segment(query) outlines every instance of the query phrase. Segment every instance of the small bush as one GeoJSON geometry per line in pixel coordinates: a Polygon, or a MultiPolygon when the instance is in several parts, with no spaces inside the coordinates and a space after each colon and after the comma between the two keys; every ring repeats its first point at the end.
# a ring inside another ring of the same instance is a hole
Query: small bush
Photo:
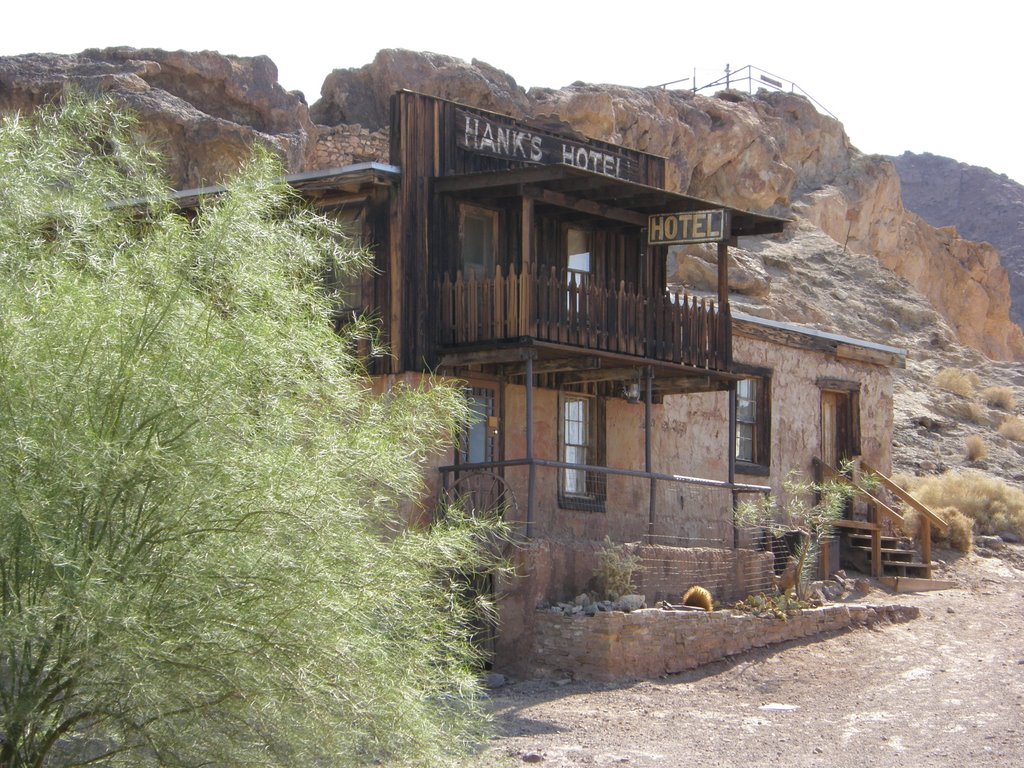
{"type": "Polygon", "coordinates": [[[1015,442],[1024,442],[1024,420],[1016,416],[1007,416],[998,428],[998,433],[1002,436],[1007,438],[1015,442]]]}
{"type": "Polygon", "coordinates": [[[953,507],[942,509],[940,516],[948,523],[949,528],[945,537],[951,548],[964,552],[970,552],[972,547],[974,521],[953,507]]]}
{"type": "MultiPolygon", "coordinates": [[[[935,514],[947,522],[949,526],[948,531],[943,535],[935,525],[930,528],[932,541],[939,544],[964,552],[970,552],[972,545],[973,520],[962,513],[955,507],[945,507],[933,510],[935,514]]],[[[902,530],[905,535],[916,540],[920,540],[921,513],[912,508],[904,509],[902,530]]]]}
{"type": "Polygon", "coordinates": [[[915,478],[910,479],[907,487],[915,497],[938,514],[945,508],[952,507],[974,521],[978,532],[985,534],[997,534],[1008,531],[1024,537],[1024,491],[1008,484],[1002,480],[977,470],[965,470],[961,472],[947,472],[941,475],[915,478]]]}
{"type": "Polygon", "coordinates": [[[983,438],[979,435],[970,435],[965,440],[967,458],[972,461],[976,461],[987,457],[987,447],[983,438]]]}
{"type": "Polygon", "coordinates": [[[981,395],[984,401],[987,405],[1009,411],[1013,411],[1016,406],[1016,402],[1014,392],[1010,387],[1002,386],[993,386],[982,390],[981,395]]]}
{"type": "Polygon", "coordinates": [[[959,400],[952,404],[951,411],[960,421],[965,421],[980,425],[986,425],[990,423],[986,411],[982,406],[975,402],[970,400],[959,400]]]}
{"type": "Polygon", "coordinates": [[[603,549],[597,554],[598,563],[594,571],[594,576],[599,594],[599,598],[615,600],[625,594],[629,594],[633,590],[632,577],[641,567],[641,559],[632,553],[627,553],[622,545],[614,545],[606,535],[603,545],[603,549]]]}
{"type": "Polygon", "coordinates": [[[903,522],[901,526],[903,534],[912,539],[918,539],[920,534],[920,513],[915,509],[911,507],[906,507],[902,512],[903,522]]]}
{"type": "Polygon", "coordinates": [[[957,368],[944,368],[937,373],[933,380],[934,384],[940,388],[954,393],[966,398],[973,398],[975,389],[981,382],[973,372],[957,368]]]}

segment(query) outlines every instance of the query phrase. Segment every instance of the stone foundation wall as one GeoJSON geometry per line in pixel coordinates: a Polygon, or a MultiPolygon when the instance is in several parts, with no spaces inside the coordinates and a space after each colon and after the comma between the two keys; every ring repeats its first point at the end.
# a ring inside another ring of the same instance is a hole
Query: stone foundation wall
{"type": "Polygon", "coordinates": [[[786,620],[720,611],[711,613],[665,611],[658,609],[648,609],[627,613],[618,612],[600,613],[594,616],[568,616],[538,611],[534,621],[533,653],[527,668],[537,677],[566,676],[579,680],[613,681],[652,678],[684,671],[759,647],[859,626],[871,626],[880,622],[904,622],[918,617],[917,607],[889,605],[842,604],[804,610],[786,620]]]}
{"type": "MultiPolygon", "coordinates": [[[[528,676],[535,661],[532,649],[536,622],[548,615],[537,611],[537,606],[545,602],[570,602],[581,593],[595,590],[594,573],[603,544],[593,541],[534,539],[517,548],[511,554],[517,575],[499,580],[495,586],[500,622],[494,662],[497,669],[528,676]]],[[[627,544],[623,550],[640,558],[643,566],[633,577],[634,592],[645,596],[647,606],[661,600],[679,602],[684,591],[696,583],[709,588],[717,604],[730,604],[752,593],[769,589],[773,560],[770,554],[747,549],[688,548],[627,544]]]]}
{"type": "Polygon", "coordinates": [[[318,126],[319,131],[312,152],[312,160],[307,170],[318,170],[342,167],[356,163],[373,161],[388,164],[390,155],[390,139],[388,130],[370,131],[358,125],[340,125],[333,127],[318,126]]]}

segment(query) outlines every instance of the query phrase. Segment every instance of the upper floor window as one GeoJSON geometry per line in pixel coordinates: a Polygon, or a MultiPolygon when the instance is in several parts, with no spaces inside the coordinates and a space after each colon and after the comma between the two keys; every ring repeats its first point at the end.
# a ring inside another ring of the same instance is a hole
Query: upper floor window
{"type": "Polygon", "coordinates": [[[498,221],[498,212],[474,206],[460,205],[460,257],[459,268],[467,278],[471,275],[478,277],[490,276],[494,270],[497,247],[498,221]]]}

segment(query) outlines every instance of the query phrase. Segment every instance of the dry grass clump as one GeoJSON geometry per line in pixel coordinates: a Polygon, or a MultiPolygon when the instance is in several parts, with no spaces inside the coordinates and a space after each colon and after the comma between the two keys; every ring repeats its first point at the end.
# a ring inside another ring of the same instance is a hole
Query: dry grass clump
{"type": "Polygon", "coordinates": [[[981,397],[987,405],[1007,411],[1013,411],[1016,406],[1016,402],[1015,395],[1011,387],[1004,386],[991,386],[981,391],[981,397]]]}
{"type": "Polygon", "coordinates": [[[1015,442],[1024,442],[1024,420],[1016,416],[1007,416],[998,428],[998,433],[1003,436],[1015,442]]]}
{"type": "MultiPolygon", "coordinates": [[[[938,509],[934,509],[935,514],[947,522],[949,527],[946,533],[942,534],[935,525],[930,528],[932,541],[956,550],[964,552],[970,552],[973,544],[973,533],[974,521],[962,513],[955,507],[945,507],[938,509]]],[[[914,509],[910,508],[904,510],[903,515],[904,522],[902,527],[905,535],[915,539],[920,539],[921,513],[914,509]]]]}
{"type": "Polygon", "coordinates": [[[978,376],[973,372],[958,368],[944,368],[935,375],[933,382],[936,386],[967,398],[973,398],[975,389],[980,383],[978,376]]]}
{"type": "Polygon", "coordinates": [[[988,416],[984,408],[976,402],[969,400],[959,400],[953,404],[951,410],[956,417],[962,421],[968,421],[975,424],[982,425],[989,424],[988,416]]]}
{"type": "Polygon", "coordinates": [[[987,447],[983,438],[979,435],[969,435],[965,440],[967,458],[971,461],[974,461],[986,458],[988,454],[987,447]]]}
{"type": "Polygon", "coordinates": [[[997,534],[1008,531],[1024,537],[1024,491],[986,473],[976,470],[964,470],[959,472],[949,471],[941,475],[913,478],[909,480],[907,488],[917,499],[940,515],[949,507],[953,507],[964,515],[973,520],[978,531],[984,534],[997,534]]]}

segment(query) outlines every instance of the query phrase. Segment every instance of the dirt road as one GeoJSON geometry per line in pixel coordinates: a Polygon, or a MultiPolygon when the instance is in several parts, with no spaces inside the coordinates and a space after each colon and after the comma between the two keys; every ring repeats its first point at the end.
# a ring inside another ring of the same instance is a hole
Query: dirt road
{"type": "Polygon", "coordinates": [[[1024,548],[1016,545],[989,557],[971,555],[949,563],[944,576],[958,582],[954,590],[893,596],[878,589],[862,599],[867,602],[896,602],[920,606],[921,618],[904,624],[850,631],[813,642],[794,642],[747,654],[688,673],[636,683],[519,682],[493,692],[493,707],[502,735],[495,739],[487,756],[495,766],[532,762],[552,766],[763,766],[797,768],[808,766],[1024,766],[1024,548]]]}

